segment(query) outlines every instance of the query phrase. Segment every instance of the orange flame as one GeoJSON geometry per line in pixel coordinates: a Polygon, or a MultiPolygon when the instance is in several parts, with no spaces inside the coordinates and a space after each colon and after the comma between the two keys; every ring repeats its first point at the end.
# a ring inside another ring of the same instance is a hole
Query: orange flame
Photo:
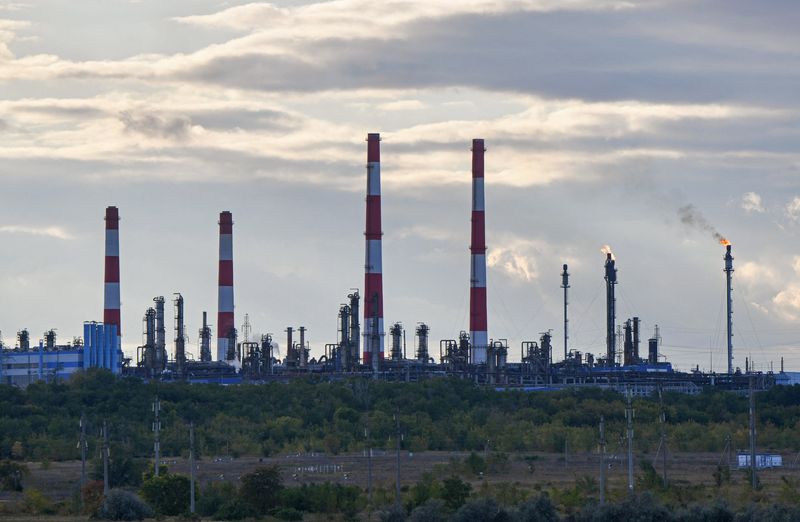
{"type": "Polygon", "coordinates": [[[724,246],[728,246],[731,245],[731,242],[725,238],[721,238],[719,241],[720,244],[724,246]]]}
{"type": "Polygon", "coordinates": [[[603,245],[600,250],[603,254],[611,254],[611,259],[615,259],[615,257],[609,245],[603,245]]]}

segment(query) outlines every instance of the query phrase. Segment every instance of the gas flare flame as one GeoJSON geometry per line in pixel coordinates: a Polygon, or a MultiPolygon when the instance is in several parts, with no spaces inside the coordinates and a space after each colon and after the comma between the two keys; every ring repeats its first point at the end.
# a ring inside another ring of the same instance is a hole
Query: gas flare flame
{"type": "Polygon", "coordinates": [[[719,239],[719,243],[724,246],[730,246],[731,244],[731,242],[725,238],[724,237],[719,239]]]}
{"type": "Polygon", "coordinates": [[[608,245],[603,245],[600,249],[601,252],[605,255],[611,254],[611,260],[615,260],[615,257],[610,246],[608,245]]]}

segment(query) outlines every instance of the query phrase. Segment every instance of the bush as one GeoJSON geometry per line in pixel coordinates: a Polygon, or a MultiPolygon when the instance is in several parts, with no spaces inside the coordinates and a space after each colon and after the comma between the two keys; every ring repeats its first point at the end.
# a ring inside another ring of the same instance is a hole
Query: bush
{"type": "Polygon", "coordinates": [[[153,513],[149,506],[142,501],[135,494],[122,490],[116,489],[110,491],[97,513],[97,518],[108,520],[120,520],[125,521],[142,520],[153,516],[153,513]]]}
{"type": "Polygon", "coordinates": [[[23,496],[23,508],[24,512],[34,515],[38,515],[53,514],[55,511],[51,500],[40,491],[36,489],[28,489],[23,496]]]}
{"type": "Polygon", "coordinates": [[[271,510],[278,506],[281,493],[284,487],[279,466],[268,466],[257,469],[241,478],[242,485],[240,491],[240,496],[243,501],[253,508],[254,511],[260,514],[266,514],[271,510]]]}
{"type": "Polygon", "coordinates": [[[302,512],[290,507],[285,508],[281,508],[276,511],[273,516],[281,520],[292,521],[303,521],[303,514],[302,512]]]}
{"type": "Polygon", "coordinates": [[[239,520],[256,517],[259,514],[249,504],[242,502],[235,498],[233,498],[222,504],[217,512],[212,516],[216,519],[221,520],[239,520]]]}
{"type": "Polygon", "coordinates": [[[703,505],[695,505],[688,508],[677,513],[675,517],[676,522],[734,522],[734,514],[724,503],[718,502],[711,506],[703,505]]]}
{"type": "Polygon", "coordinates": [[[577,522],[615,522],[621,520],[634,520],[638,522],[659,522],[670,521],[672,518],[669,511],[662,505],[656,502],[650,494],[645,493],[640,495],[631,495],[618,504],[606,504],[599,506],[593,503],[583,508],[576,518],[577,522]]]}
{"type": "Polygon", "coordinates": [[[452,519],[453,522],[510,522],[514,519],[505,509],[500,506],[492,499],[478,499],[465,504],[456,512],[452,519]]]}
{"type": "Polygon", "coordinates": [[[178,515],[188,510],[190,499],[190,480],[186,476],[166,473],[157,477],[153,476],[148,477],[141,486],[141,495],[153,508],[157,514],[171,516],[178,515]]]}
{"type": "Polygon", "coordinates": [[[472,488],[471,484],[465,482],[457,476],[453,476],[443,481],[443,489],[441,497],[444,501],[448,509],[455,511],[463,505],[468,497],[472,488]]]}
{"type": "Polygon", "coordinates": [[[237,496],[237,492],[234,484],[228,482],[210,483],[202,492],[197,499],[196,510],[198,514],[204,517],[212,517],[216,515],[226,503],[237,496]]]}
{"type": "Polygon", "coordinates": [[[406,514],[404,509],[400,505],[395,504],[386,507],[379,512],[379,518],[381,522],[404,522],[406,519],[406,514]]]}
{"type": "Polygon", "coordinates": [[[448,518],[447,511],[444,501],[440,499],[430,499],[413,510],[408,520],[411,522],[446,522],[448,518]]]}
{"type": "Polygon", "coordinates": [[[22,477],[28,475],[29,471],[26,465],[6,460],[5,460],[0,463],[0,489],[7,491],[22,491],[22,477]]]}
{"type": "Polygon", "coordinates": [[[88,481],[81,489],[81,493],[82,513],[86,515],[93,515],[97,513],[103,503],[104,497],[104,486],[102,481],[88,481]]]}
{"type": "Polygon", "coordinates": [[[519,522],[558,522],[559,518],[555,508],[550,498],[547,494],[541,494],[538,498],[529,500],[520,506],[517,518],[519,522]]]}

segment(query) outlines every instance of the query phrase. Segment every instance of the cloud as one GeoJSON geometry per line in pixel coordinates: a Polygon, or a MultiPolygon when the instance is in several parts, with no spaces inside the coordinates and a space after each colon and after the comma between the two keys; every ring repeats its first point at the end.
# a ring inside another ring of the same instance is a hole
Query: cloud
{"type": "Polygon", "coordinates": [[[786,216],[791,220],[795,222],[800,222],[800,197],[795,197],[786,205],[785,210],[786,216]]]}
{"type": "Polygon", "coordinates": [[[501,235],[498,242],[500,246],[489,247],[486,256],[487,266],[496,270],[512,279],[524,282],[533,282],[540,277],[538,260],[548,250],[543,241],[525,239],[507,235],[501,235]]]}
{"type": "Polygon", "coordinates": [[[760,195],[754,192],[747,192],[742,195],[741,202],[741,207],[747,214],[756,213],[764,213],[765,209],[762,203],[762,199],[760,195]]]}
{"type": "Polygon", "coordinates": [[[67,240],[74,239],[74,236],[61,227],[57,226],[41,227],[33,227],[13,225],[0,225],[0,233],[47,237],[62,240],[67,240]]]}
{"type": "Polygon", "coordinates": [[[148,137],[163,138],[182,140],[189,136],[192,126],[191,120],[187,117],[166,117],[154,114],[144,114],[136,115],[128,111],[124,111],[119,114],[119,119],[123,124],[126,131],[138,133],[148,137]]]}
{"type": "Polygon", "coordinates": [[[398,100],[396,101],[389,102],[378,105],[377,108],[384,111],[408,111],[421,110],[426,108],[426,105],[422,102],[418,100],[398,100]]]}
{"type": "Polygon", "coordinates": [[[772,300],[772,302],[779,314],[786,320],[795,322],[800,319],[800,285],[796,284],[791,284],[776,294],[772,300]]]}

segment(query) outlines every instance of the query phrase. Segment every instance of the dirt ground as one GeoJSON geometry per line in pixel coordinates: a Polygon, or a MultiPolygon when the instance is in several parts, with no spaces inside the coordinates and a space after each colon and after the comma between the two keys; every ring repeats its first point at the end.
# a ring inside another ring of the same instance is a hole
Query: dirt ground
{"type": "MultiPolygon", "coordinates": [[[[243,475],[263,465],[278,464],[283,468],[286,485],[319,482],[333,482],[356,485],[366,488],[368,483],[368,458],[362,454],[351,455],[293,454],[269,458],[246,457],[235,459],[228,457],[206,457],[198,462],[198,480],[201,485],[217,481],[236,481],[243,475]]],[[[499,473],[488,473],[483,477],[474,477],[470,480],[476,488],[481,482],[515,482],[522,486],[571,487],[578,478],[589,476],[597,480],[599,476],[599,454],[570,454],[565,462],[564,454],[525,453],[509,455],[507,470],[499,473]]],[[[43,468],[40,463],[27,463],[31,473],[24,481],[25,487],[38,489],[56,501],[70,498],[80,480],[80,461],[51,462],[43,468]]],[[[400,472],[401,484],[412,484],[420,479],[423,473],[432,471],[438,476],[449,476],[455,469],[450,461],[461,461],[469,454],[458,452],[428,452],[412,454],[401,451],[400,472]]],[[[669,481],[685,481],[695,484],[714,485],[713,473],[720,462],[720,454],[677,453],[669,455],[667,460],[669,481]]],[[[372,458],[372,480],[375,487],[383,486],[393,490],[396,470],[396,453],[376,452],[372,458]]],[[[800,469],[794,465],[795,455],[782,455],[786,467],[759,471],[760,479],[767,489],[780,483],[782,476],[800,479],[800,469]]],[[[624,488],[627,480],[627,470],[624,455],[607,455],[607,477],[610,488],[624,488]]],[[[173,472],[189,474],[189,465],[186,459],[163,459],[163,463],[173,472]]],[[[744,472],[734,469],[730,473],[738,481],[745,481],[744,472]]],[[[0,501],[12,500],[13,496],[6,493],[0,496],[0,501]]],[[[636,455],[636,459],[652,459],[654,455],[636,455]]],[[[661,459],[654,465],[661,474],[661,459]]],[[[637,476],[641,473],[637,462],[634,471],[637,476]]]]}

